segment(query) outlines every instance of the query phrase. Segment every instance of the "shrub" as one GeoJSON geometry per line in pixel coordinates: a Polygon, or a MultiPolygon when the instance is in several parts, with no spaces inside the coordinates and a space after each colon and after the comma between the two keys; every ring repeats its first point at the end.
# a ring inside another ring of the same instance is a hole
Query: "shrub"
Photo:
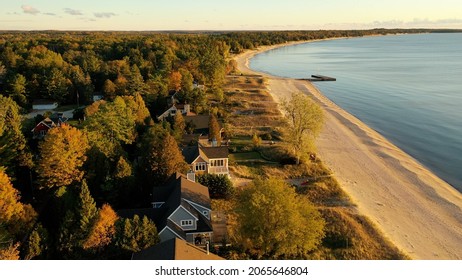
{"type": "Polygon", "coordinates": [[[229,178],[225,175],[209,174],[206,174],[197,176],[197,181],[201,184],[209,188],[210,197],[214,199],[227,199],[231,197],[234,193],[234,189],[232,183],[229,178]]]}

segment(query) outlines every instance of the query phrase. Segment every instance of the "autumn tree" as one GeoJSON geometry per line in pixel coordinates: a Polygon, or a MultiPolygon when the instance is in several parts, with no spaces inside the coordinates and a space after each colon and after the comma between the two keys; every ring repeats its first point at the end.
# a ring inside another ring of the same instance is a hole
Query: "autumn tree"
{"type": "Polygon", "coordinates": [[[112,242],[115,235],[116,230],[115,225],[118,217],[114,210],[108,204],[104,204],[99,211],[98,215],[94,224],[87,238],[83,244],[83,248],[87,250],[92,250],[97,252],[102,250],[106,247],[112,242]]]}
{"type": "Polygon", "coordinates": [[[62,126],[53,128],[49,130],[44,140],[40,145],[40,159],[37,168],[42,188],[49,188],[67,186],[74,182],[80,182],[83,177],[84,173],[81,168],[86,159],[85,153],[89,147],[86,135],[81,131],[64,123],[62,126]]]}
{"type": "Polygon", "coordinates": [[[173,90],[178,91],[181,89],[181,85],[182,77],[181,73],[177,71],[174,71],[170,73],[169,78],[169,89],[173,90]]]}
{"type": "Polygon", "coordinates": [[[320,243],[323,236],[324,222],[316,208],[304,197],[297,195],[294,189],[282,180],[270,178],[265,180],[257,179],[239,193],[236,205],[237,225],[233,232],[236,244],[240,244],[252,255],[260,259],[274,259],[283,258],[287,259],[304,258],[305,254],[315,249],[320,243]]]}
{"type": "Polygon", "coordinates": [[[43,256],[48,249],[48,234],[45,228],[40,224],[38,224],[30,234],[27,240],[27,242],[25,248],[25,255],[24,259],[28,260],[43,256]]]}
{"type": "Polygon", "coordinates": [[[220,125],[215,114],[210,114],[209,121],[209,140],[211,141],[216,140],[218,146],[221,145],[221,130],[220,125]]]}
{"type": "Polygon", "coordinates": [[[161,138],[154,138],[150,141],[148,149],[146,150],[145,165],[145,169],[153,182],[158,184],[163,182],[176,172],[186,172],[188,167],[181,152],[180,151],[177,143],[173,136],[167,133],[161,138]]]}
{"type": "Polygon", "coordinates": [[[173,132],[177,140],[180,140],[185,132],[186,124],[183,116],[181,112],[178,110],[175,115],[173,121],[173,132]]]}
{"type": "Polygon", "coordinates": [[[314,148],[313,146],[314,140],[320,132],[323,124],[324,117],[322,109],[310,98],[302,93],[298,92],[293,94],[290,100],[286,100],[281,104],[288,120],[288,125],[285,129],[284,137],[285,141],[293,153],[296,158],[297,164],[299,164],[301,159],[304,159],[311,150],[312,152],[314,148]]]}

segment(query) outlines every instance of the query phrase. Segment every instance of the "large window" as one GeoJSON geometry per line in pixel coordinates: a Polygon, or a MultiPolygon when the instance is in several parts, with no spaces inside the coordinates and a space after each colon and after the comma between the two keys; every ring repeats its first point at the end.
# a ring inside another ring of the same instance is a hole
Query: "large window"
{"type": "Polygon", "coordinates": [[[195,167],[195,171],[206,171],[206,166],[208,165],[204,162],[198,162],[200,163],[196,163],[195,167]]]}
{"type": "Polygon", "coordinates": [[[224,166],[224,160],[222,159],[218,160],[211,160],[211,166],[224,166]]]}
{"type": "Polygon", "coordinates": [[[193,224],[193,220],[181,220],[181,226],[192,226],[193,224]]]}

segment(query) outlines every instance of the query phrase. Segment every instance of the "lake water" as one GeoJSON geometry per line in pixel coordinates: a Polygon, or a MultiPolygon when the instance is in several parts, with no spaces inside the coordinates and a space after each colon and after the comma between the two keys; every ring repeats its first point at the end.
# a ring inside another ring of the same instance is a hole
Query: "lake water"
{"type": "Polygon", "coordinates": [[[300,78],[308,78],[312,74],[320,74],[337,78],[337,82],[319,82],[315,84],[327,97],[377,131],[459,190],[462,190],[462,33],[450,34],[427,34],[369,37],[315,42],[276,49],[255,56],[250,62],[250,67],[255,70],[283,77],[300,78]]]}

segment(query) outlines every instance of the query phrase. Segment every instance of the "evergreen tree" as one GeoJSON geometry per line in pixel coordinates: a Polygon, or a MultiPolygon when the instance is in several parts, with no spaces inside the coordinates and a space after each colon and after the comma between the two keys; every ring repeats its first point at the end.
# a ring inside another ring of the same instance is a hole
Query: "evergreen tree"
{"type": "Polygon", "coordinates": [[[118,234],[116,243],[118,247],[124,250],[131,252],[138,252],[142,250],[150,247],[160,242],[160,239],[158,235],[157,229],[153,221],[152,221],[145,216],[141,219],[138,215],[134,215],[133,219],[125,219],[121,220],[118,224],[118,234]]]}
{"type": "Polygon", "coordinates": [[[16,167],[21,166],[31,168],[33,164],[32,161],[32,157],[26,145],[26,141],[21,130],[21,118],[19,112],[19,108],[15,102],[11,99],[0,95],[0,152],[1,164],[7,168],[8,174],[13,175],[16,167]]]}

